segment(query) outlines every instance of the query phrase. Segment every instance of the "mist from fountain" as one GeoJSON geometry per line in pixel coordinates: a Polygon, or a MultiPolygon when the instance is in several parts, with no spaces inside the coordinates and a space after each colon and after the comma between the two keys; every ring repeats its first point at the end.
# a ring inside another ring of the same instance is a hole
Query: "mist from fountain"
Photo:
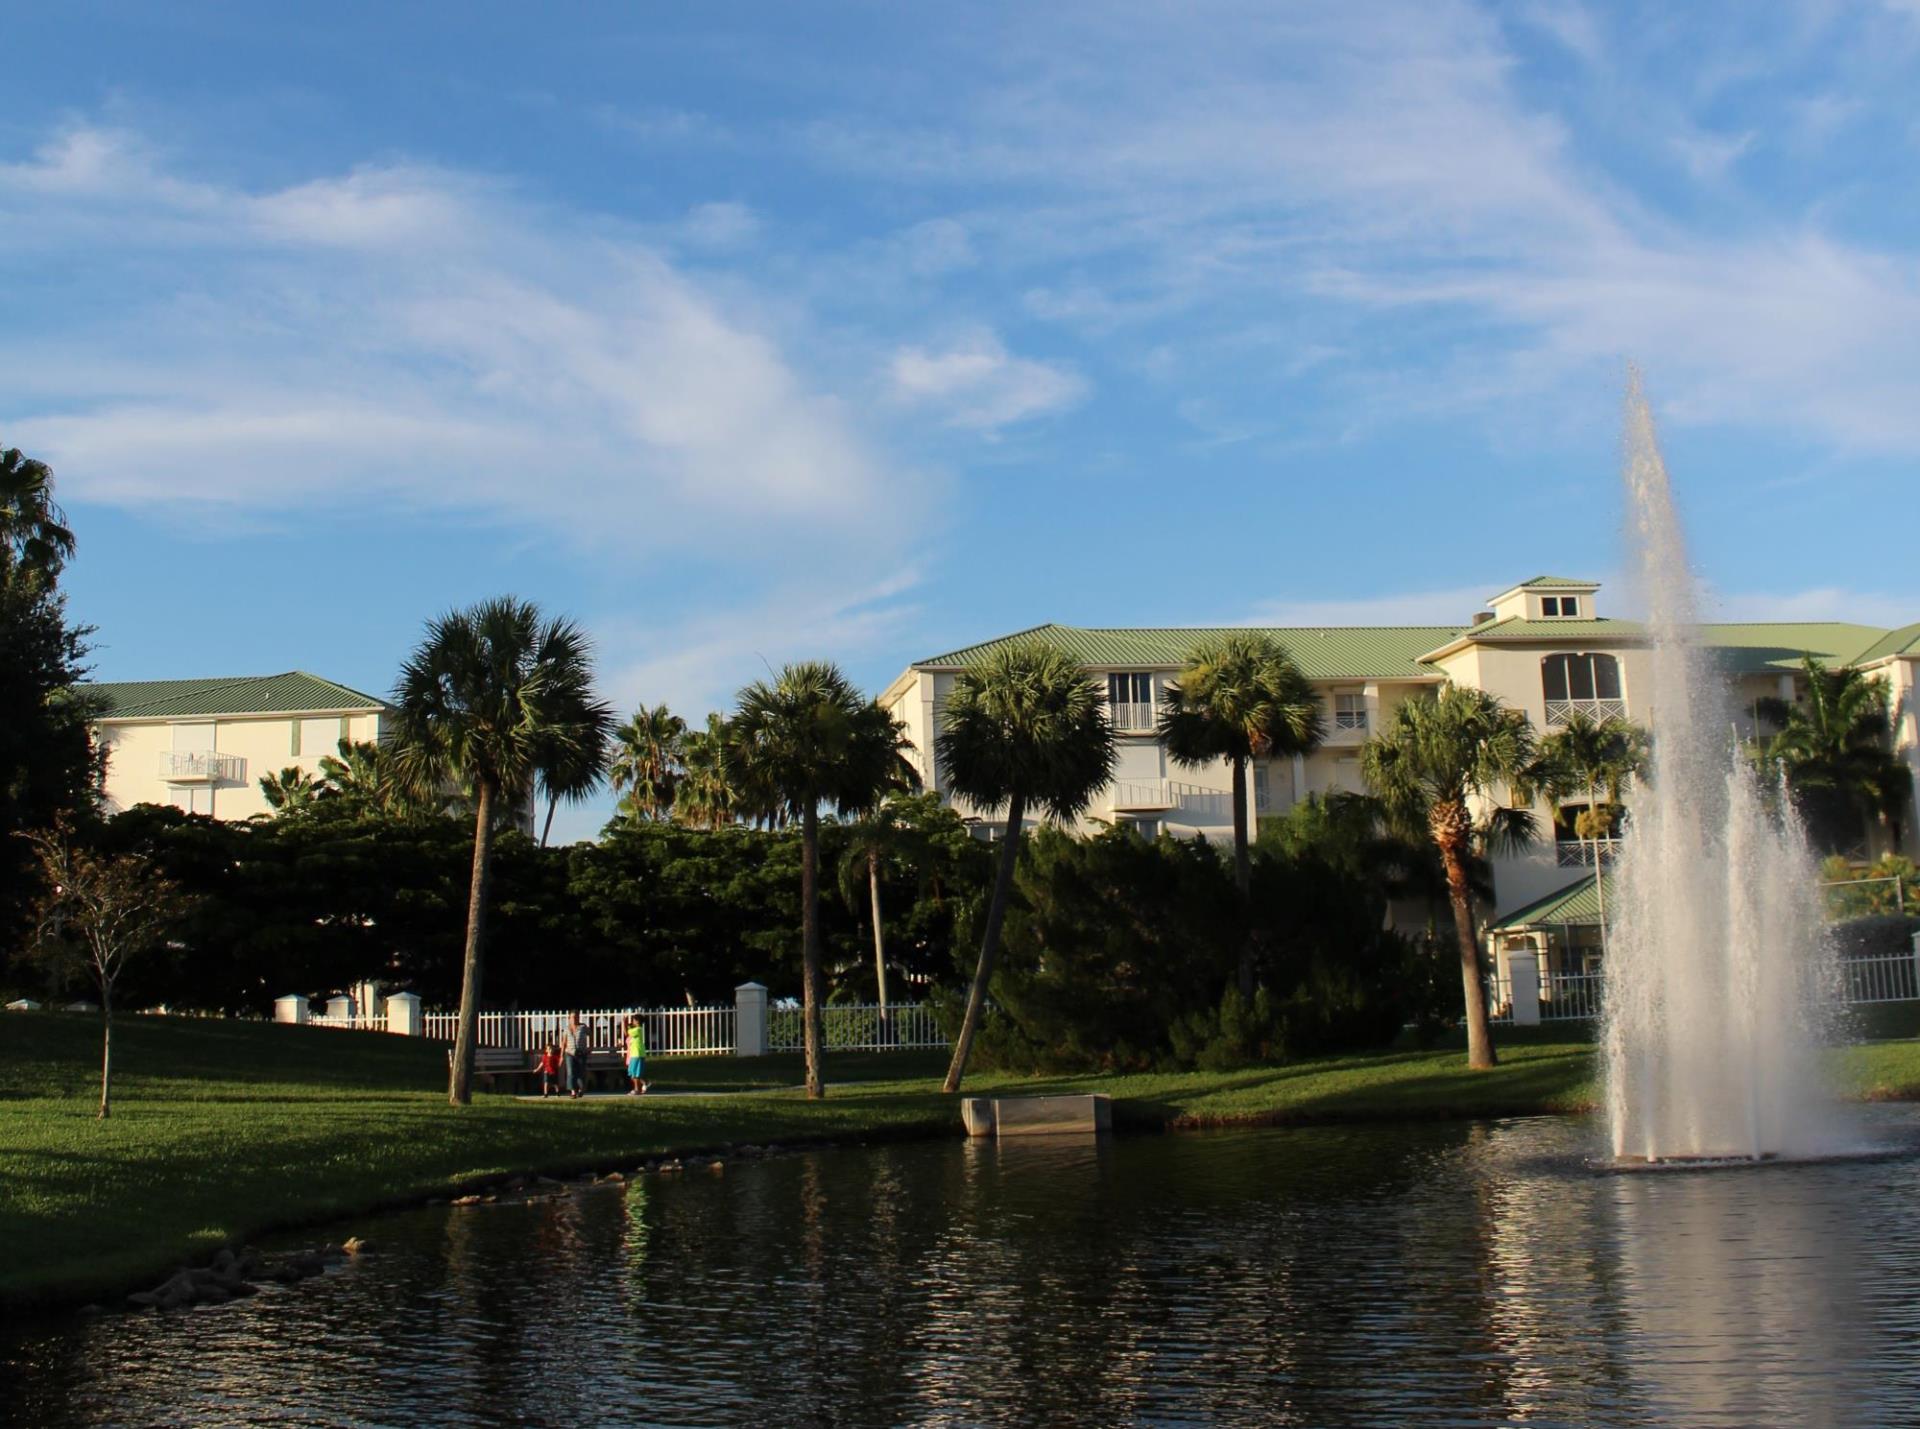
{"type": "Polygon", "coordinates": [[[1723,677],[1697,639],[1697,593],[1664,461],[1637,372],[1629,372],[1624,461],[1632,553],[1647,614],[1651,687],[1631,690],[1637,717],[1653,729],[1651,768],[1627,801],[1631,828],[1612,879],[1603,1025],[1606,1087],[1612,1150],[1617,1160],[1650,1161],[1825,1155],[1842,1149],[1847,1138],[1822,1083],[1818,1055],[1833,961],[1822,927],[1813,860],[1803,830],[1783,799],[1768,800],[1734,733],[1732,703],[1723,677]]]}

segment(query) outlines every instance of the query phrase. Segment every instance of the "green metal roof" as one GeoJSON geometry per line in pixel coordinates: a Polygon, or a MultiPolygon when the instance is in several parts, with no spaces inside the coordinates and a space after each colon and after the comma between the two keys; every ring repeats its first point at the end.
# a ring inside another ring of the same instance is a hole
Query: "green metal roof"
{"type": "Polygon", "coordinates": [[[1568,587],[1597,588],[1599,583],[1588,580],[1541,575],[1522,582],[1516,588],[1568,587]]]}
{"type": "MultiPolygon", "coordinates": [[[[1638,644],[1647,638],[1639,622],[1604,619],[1508,619],[1471,626],[1261,628],[1256,631],[1284,644],[1307,676],[1315,680],[1432,678],[1440,672],[1419,658],[1463,638],[1493,642],[1613,643],[1638,644]]],[[[1892,633],[1853,623],[1713,623],[1698,627],[1701,638],[1732,674],[1763,674],[1795,671],[1808,654],[1830,665],[1856,664],[1920,645],[1920,624],[1892,633]]],[[[1047,624],[915,662],[920,667],[964,667],[1017,640],[1039,637],[1059,646],[1089,667],[1178,668],[1198,641],[1243,629],[1238,627],[1174,628],[1092,628],[1047,624]]]]}
{"type": "Polygon", "coordinates": [[[1848,663],[1856,665],[1866,665],[1878,660],[1898,655],[1920,653],[1920,622],[1891,631],[1853,657],[1848,663]]]}
{"type": "Polygon", "coordinates": [[[255,715],[286,712],[383,710],[388,706],[383,701],[305,672],[293,671],[275,675],[176,680],[92,683],[82,689],[105,700],[109,719],[255,715]]]}
{"type": "MultiPolygon", "coordinates": [[[[1419,663],[1418,657],[1455,636],[1455,627],[1417,627],[1252,628],[1251,632],[1271,637],[1286,647],[1304,674],[1313,679],[1435,678],[1437,670],[1419,663]]],[[[916,662],[919,666],[967,666],[1018,640],[1043,639],[1059,646],[1086,666],[1124,668],[1179,668],[1195,645],[1208,638],[1250,631],[1244,627],[1173,628],[1089,628],[1048,624],[916,662]]]]}
{"type": "MultiPolygon", "coordinates": [[[[1513,931],[1538,925],[1597,924],[1601,921],[1600,902],[1594,875],[1588,874],[1559,890],[1508,914],[1490,926],[1492,931],[1513,931]]],[[[1605,876],[1605,892],[1612,894],[1614,886],[1613,874],[1605,876]]]]}

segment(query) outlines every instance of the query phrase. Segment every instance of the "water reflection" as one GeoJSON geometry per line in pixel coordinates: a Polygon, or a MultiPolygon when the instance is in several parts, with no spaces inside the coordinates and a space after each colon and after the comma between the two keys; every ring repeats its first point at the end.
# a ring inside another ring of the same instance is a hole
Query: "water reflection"
{"type": "Polygon", "coordinates": [[[275,1419],[320,1424],[592,1421],[599,1424],[1060,1422],[1724,1424],[1898,1422],[1920,1386],[1920,1235],[1906,1223],[1920,1162],[1886,1162],[1686,1176],[1595,1177],[1581,1163],[1597,1131],[1577,1122],[1264,1132],[1086,1142],[952,1143],[823,1152],[578,1192],[535,1204],[414,1212],[377,1223],[374,1254],[323,1280],[215,1310],[8,1329],[0,1341],[0,1421],[54,1425],[275,1419]]]}

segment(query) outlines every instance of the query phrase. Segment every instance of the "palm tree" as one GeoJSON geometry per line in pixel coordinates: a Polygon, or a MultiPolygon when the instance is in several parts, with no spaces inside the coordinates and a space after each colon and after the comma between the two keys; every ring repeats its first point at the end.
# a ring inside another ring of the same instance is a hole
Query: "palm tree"
{"type": "Polygon", "coordinates": [[[1882,817],[1891,827],[1896,845],[1914,792],[1911,771],[1892,751],[1887,681],[1852,668],[1829,669],[1809,656],[1802,665],[1807,699],[1798,705],[1772,697],[1757,701],[1757,713],[1780,730],[1765,747],[1765,757],[1785,771],[1787,784],[1806,813],[1810,832],[1825,851],[1842,852],[1855,842],[1862,818],[1882,817]]]}
{"type": "Polygon", "coordinates": [[[864,881],[872,922],[881,1043],[891,1042],[881,887],[882,866],[901,859],[911,844],[912,832],[899,815],[897,794],[920,787],[917,773],[904,757],[896,754],[896,768],[882,799],[862,811],[859,820],[852,826],[839,869],[840,891],[849,908],[857,908],[860,884],[864,881]]]}
{"type": "Polygon", "coordinates": [[[0,581],[10,581],[17,571],[30,579],[49,586],[75,552],[75,538],[58,503],[52,498],[53,473],[46,463],[26,457],[16,448],[0,449],[0,581]]]}
{"type": "Polygon", "coordinates": [[[461,1002],[449,1093],[452,1105],[468,1105],[477,1032],[492,847],[497,811],[524,804],[542,767],[552,767],[564,751],[603,748],[612,724],[611,709],[594,695],[590,645],[584,632],[570,620],[543,617],[534,604],[507,597],[449,613],[430,622],[424,640],[402,667],[395,695],[397,714],[393,757],[396,778],[426,799],[452,784],[473,795],[475,828],[461,1002]]]}
{"type": "Polygon", "coordinates": [[[1602,952],[1606,946],[1605,880],[1600,865],[1600,839],[1610,837],[1616,825],[1622,792],[1627,780],[1641,776],[1646,768],[1649,743],[1645,731],[1616,715],[1597,721],[1577,710],[1540,742],[1540,761],[1547,792],[1556,802],[1572,795],[1585,796],[1587,808],[1575,819],[1575,831],[1584,846],[1590,837],[1594,842],[1592,856],[1596,893],[1599,900],[1602,952]]]}
{"type": "Polygon", "coordinates": [[[1185,767],[1202,767],[1224,758],[1231,766],[1235,880],[1242,917],[1238,980],[1242,997],[1253,997],[1254,968],[1250,921],[1251,894],[1246,771],[1251,759],[1307,753],[1319,744],[1323,731],[1319,699],[1283,645],[1257,632],[1237,632],[1204,640],[1191,650],[1179,674],[1168,684],[1157,733],[1173,761],[1185,767]]]}
{"type": "Polygon", "coordinates": [[[611,782],[616,792],[625,791],[621,804],[634,822],[664,819],[673,806],[676,788],[684,773],[683,744],[687,734],[686,722],[662,704],[650,708],[642,707],[614,733],[616,750],[611,771],[611,782]]]}
{"type": "Polygon", "coordinates": [[[561,741],[542,750],[536,771],[536,783],[546,797],[547,809],[539,844],[544,849],[547,845],[556,809],[563,800],[571,805],[584,802],[600,787],[607,774],[611,719],[595,735],[586,739],[561,741]]]}
{"type": "Polygon", "coordinates": [[[1006,644],[957,677],[944,708],[942,729],[936,737],[936,755],[948,790],[978,808],[1006,807],[1004,830],[976,970],[943,1089],[958,1092],[983,1013],[1010,894],[1026,811],[1031,805],[1058,819],[1074,818],[1087,808],[1095,794],[1110,781],[1118,754],[1104,693],[1069,654],[1047,641],[1028,639],[1006,644]]]}
{"type": "Polygon", "coordinates": [[[1401,830],[1423,828],[1441,855],[1458,941],[1468,1033],[1469,1066],[1480,1070],[1496,1065],[1471,907],[1470,864],[1476,852],[1521,848],[1534,837],[1534,818],[1526,807],[1509,807],[1493,796],[1503,787],[1520,803],[1531,803],[1531,788],[1539,773],[1533,735],[1526,717],[1487,692],[1448,684],[1438,695],[1411,699],[1398,706],[1388,722],[1362,749],[1362,773],[1401,830]]]}
{"type": "Polygon", "coordinates": [[[309,808],[327,791],[325,779],[318,779],[299,766],[287,766],[277,773],[263,776],[257,782],[269,806],[278,813],[287,813],[309,808]]]}
{"type": "Polygon", "coordinates": [[[821,805],[828,803],[844,814],[873,805],[893,776],[904,731],[891,714],[860,695],[835,665],[821,662],[805,662],[786,666],[773,682],[755,682],[741,691],[731,727],[740,783],[800,824],[802,847],[802,890],[803,1010],[807,1093],[810,1099],[824,1096],[821,1012],[824,997],[819,906],[819,822],[821,805]]]}
{"type": "Polygon", "coordinates": [[[682,775],[676,786],[672,813],[675,818],[691,826],[713,830],[721,827],[733,819],[738,801],[730,759],[732,735],[728,722],[721,714],[709,712],[705,729],[688,732],[681,740],[682,775]]]}

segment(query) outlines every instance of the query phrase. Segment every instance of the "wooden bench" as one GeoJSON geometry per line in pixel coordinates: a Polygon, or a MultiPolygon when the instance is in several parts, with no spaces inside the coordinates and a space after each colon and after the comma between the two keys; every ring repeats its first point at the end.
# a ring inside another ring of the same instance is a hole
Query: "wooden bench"
{"type": "MultiPolygon", "coordinates": [[[[474,1077],[484,1080],[489,1089],[494,1089],[501,1083],[505,1083],[510,1090],[518,1080],[527,1080],[537,1089],[538,1070],[530,1054],[516,1049],[481,1046],[475,1050],[474,1077]]],[[[453,1049],[449,1048],[447,1054],[450,1072],[453,1059],[453,1049]]]]}

